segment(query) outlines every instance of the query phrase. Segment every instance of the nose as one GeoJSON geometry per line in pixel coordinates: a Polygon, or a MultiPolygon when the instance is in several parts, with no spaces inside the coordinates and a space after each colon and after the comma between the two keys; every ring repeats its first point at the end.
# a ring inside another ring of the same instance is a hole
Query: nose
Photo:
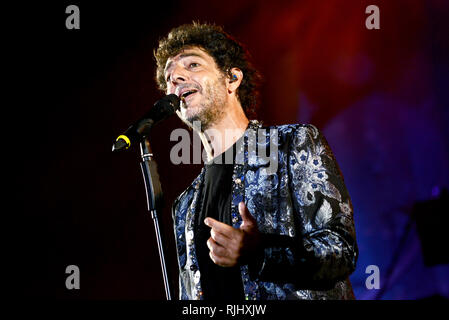
{"type": "Polygon", "coordinates": [[[188,79],[188,75],[184,67],[181,65],[176,64],[173,68],[170,76],[170,80],[171,84],[175,86],[177,84],[186,82],[188,79]]]}

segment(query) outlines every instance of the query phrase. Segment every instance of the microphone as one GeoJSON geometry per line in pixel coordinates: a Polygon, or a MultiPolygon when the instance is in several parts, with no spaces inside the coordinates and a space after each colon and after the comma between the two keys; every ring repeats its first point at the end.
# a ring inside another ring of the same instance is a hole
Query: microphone
{"type": "Polygon", "coordinates": [[[175,113],[175,111],[179,109],[180,101],[179,97],[175,94],[170,94],[157,101],[151,109],[140,119],[133,124],[122,134],[117,138],[112,147],[112,151],[114,152],[128,149],[131,145],[138,142],[147,137],[150,132],[152,127],[175,113]]]}

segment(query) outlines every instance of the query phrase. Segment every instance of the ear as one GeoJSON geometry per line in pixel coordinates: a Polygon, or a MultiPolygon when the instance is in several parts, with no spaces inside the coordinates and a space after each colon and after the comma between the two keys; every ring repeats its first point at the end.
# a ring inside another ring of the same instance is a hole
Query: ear
{"type": "Polygon", "coordinates": [[[235,93],[240,85],[242,81],[243,77],[243,72],[238,68],[234,68],[230,69],[229,74],[226,81],[227,81],[227,87],[228,93],[235,93]]]}

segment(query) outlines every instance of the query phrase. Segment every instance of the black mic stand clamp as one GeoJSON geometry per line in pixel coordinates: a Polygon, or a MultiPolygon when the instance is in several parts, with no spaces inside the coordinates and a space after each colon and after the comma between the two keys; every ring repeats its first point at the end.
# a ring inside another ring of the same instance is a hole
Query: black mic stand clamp
{"type": "Polygon", "coordinates": [[[166,265],[162,241],[157,212],[159,205],[162,201],[162,190],[157,169],[157,165],[154,159],[152,159],[153,156],[148,138],[144,138],[140,143],[141,157],[141,163],[140,163],[144,180],[147,200],[147,208],[151,215],[154,224],[158,248],[164,283],[166,296],[167,300],[171,300],[171,293],[169,285],[166,265]]]}

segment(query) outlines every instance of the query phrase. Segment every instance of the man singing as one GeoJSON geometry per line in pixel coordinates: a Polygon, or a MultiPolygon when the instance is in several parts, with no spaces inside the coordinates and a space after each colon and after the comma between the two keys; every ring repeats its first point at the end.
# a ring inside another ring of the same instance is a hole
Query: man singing
{"type": "Polygon", "coordinates": [[[354,271],[358,254],[351,201],[338,165],[323,135],[313,125],[293,124],[263,128],[257,121],[249,121],[247,117],[256,107],[258,73],[249,62],[248,53],[241,45],[218,26],[194,23],[175,28],[160,42],[155,54],[157,65],[157,81],[161,90],[168,94],[176,93],[182,101],[178,116],[199,134],[208,158],[200,174],[176,200],[173,206],[173,216],[179,267],[179,293],[181,299],[197,299],[217,301],[285,299],[353,299],[354,295],[348,276],[354,271]]]}

